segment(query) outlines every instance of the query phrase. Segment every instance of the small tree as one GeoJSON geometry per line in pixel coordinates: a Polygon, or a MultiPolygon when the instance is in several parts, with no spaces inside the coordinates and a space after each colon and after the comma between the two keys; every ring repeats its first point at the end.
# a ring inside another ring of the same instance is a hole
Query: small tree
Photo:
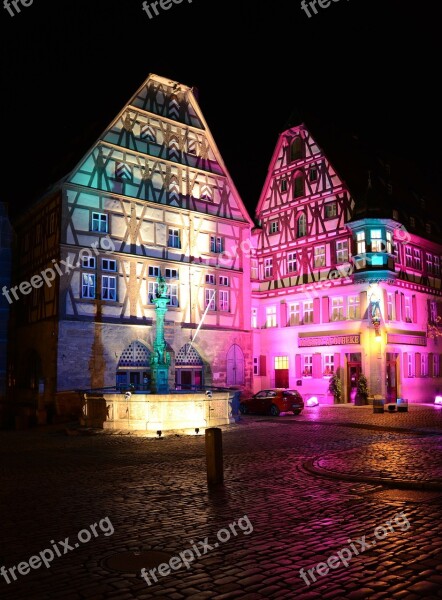
{"type": "Polygon", "coordinates": [[[342,395],[342,383],[337,373],[334,373],[329,382],[329,391],[334,397],[336,402],[338,403],[341,401],[342,395]]]}
{"type": "Polygon", "coordinates": [[[361,373],[358,378],[357,383],[357,393],[361,399],[362,398],[366,403],[369,393],[368,387],[368,383],[367,379],[364,374],[361,373]]]}

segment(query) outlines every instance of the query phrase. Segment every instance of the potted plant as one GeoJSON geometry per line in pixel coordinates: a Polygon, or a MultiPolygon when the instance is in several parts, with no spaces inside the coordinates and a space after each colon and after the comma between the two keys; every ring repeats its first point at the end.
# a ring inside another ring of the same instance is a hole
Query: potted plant
{"type": "Polygon", "coordinates": [[[358,378],[357,383],[357,389],[355,399],[355,406],[359,406],[367,404],[367,399],[369,394],[368,387],[368,382],[366,376],[361,373],[358,378]]]}
{"type": "Polygon", "coordinates": [[[336,403],[340,403],[342,398],[342,383],[337,373],[336,373],[330,378],[329,383],[329,392],[334,396],[335,402],[336,403]]]}

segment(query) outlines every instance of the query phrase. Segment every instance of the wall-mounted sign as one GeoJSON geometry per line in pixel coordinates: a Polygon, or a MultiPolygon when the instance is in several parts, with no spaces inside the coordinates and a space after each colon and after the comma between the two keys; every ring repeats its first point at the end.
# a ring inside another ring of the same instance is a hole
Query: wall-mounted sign
{"type": "Polygon", "coordinates": [[[408,345],[427,346],[427,340],[425,336],[417,335],[400,334],[388,333],[387,336],[387,343],[391,343],[408,345]]]}
{"type": "Polygon", "coordinates": [[[360,344],[360,334],[355,334],[353,335],[343,335],[312,337],[302,338],[298,338],[298,347],[326,346],[341,345],[356,344],[360,344]]]}

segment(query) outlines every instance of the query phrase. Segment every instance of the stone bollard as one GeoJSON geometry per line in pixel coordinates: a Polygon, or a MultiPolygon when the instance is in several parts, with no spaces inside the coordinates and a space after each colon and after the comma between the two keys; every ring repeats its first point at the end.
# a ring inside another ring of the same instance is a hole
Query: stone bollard
{"type": "Polygon", "coordinates": [[[205,442],[206,456],[207,476],[208,486],[218,485],[223,483],[223,463],[222,440],[222,432],[220,428],[209,428],[205,430],[205,442]]]}

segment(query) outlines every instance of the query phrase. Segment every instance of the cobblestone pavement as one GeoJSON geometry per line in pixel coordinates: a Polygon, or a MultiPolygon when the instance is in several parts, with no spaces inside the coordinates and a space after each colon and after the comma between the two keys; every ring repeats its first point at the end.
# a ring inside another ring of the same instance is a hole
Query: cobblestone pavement
{"type": "Polygon", "coordinates": [[[395,599],[442,598],[442,559],[441,540],[442,492],[392,488],[372,482],[331,479],[305,469],[310,460],[338,473],[379,473],[377,462],[394,455],[394,462],[384,473],[390,477],[397,468],[402,479],[435,481],[440,478],[441,412],[433,407],[410,407],[410,413],[375,415],[365,407],[308,409],[299,417],[243,417],[237,424],[223,428],[225,485],[209,492],[206,483],[204,436],[169,436],[161,440],[124,434],[68,435],[58,428],[0,433],[0,491],[1,529],[0,566],[11,568],[63,540],[74,547],[51,562],[49,569],[43,566],[8,583],[0,576],[1,599],[70,600],[124,600],[156,598],[185,599],[284,598],[317,599],[395,599]],[[191,563],[148,585],[140,576],[139,553],[157,551],[172,557],[206,539],[206,553],[191,563]],[[115,530],[111,536],[96,526],[97,536],[85,543],[76,534],[107,517],[115,530]],[[129,561],[118,570],[111,569],[108,561],[121,551],[129,561]],[[330,561],[334,568],[315,567],[340,553],[349,566],[330,561]],[[235,536],[228,525],[237,522],[235,536]]]}

